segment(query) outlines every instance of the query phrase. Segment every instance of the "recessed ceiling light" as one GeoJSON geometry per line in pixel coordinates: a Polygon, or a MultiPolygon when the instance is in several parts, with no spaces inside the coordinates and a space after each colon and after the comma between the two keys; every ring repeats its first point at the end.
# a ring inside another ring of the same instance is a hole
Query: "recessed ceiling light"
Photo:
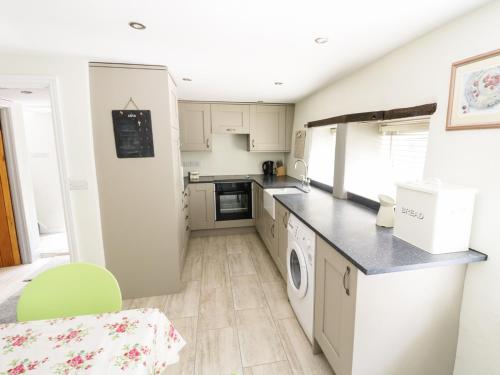
{"type": "Polygon", "coordinates": [[[314,43],[321,44],[326,44],[328,42],[328,38],[324,37],[319,37],[314,40],[316,42],[314,43]]]}
{"type": "Polygon", "coordinates": [[[23,94],[32,94],[32,91],[27,90],[26,90],[19,91],[23,94]]]}
{"type": "Polygon", "coordinates": [[[193,81],[192,80],[192,79],[188,77],[185,77],[181,79],[184,81],[189,82],[193,81]]]}
{"type": "Polygon", "coordinates": [[[279,86],[283,85],[283,82],[276,81],[275,83],[274,81],[274,85],[279,86]]]}
{"type": "Polygon", "coordinates": [[[134,29],[138,30],[142,30],[146,29],[146,26],[143,24],[138,22],[132,21],[133,22],[129,22],[129,26],[134,29]]]}

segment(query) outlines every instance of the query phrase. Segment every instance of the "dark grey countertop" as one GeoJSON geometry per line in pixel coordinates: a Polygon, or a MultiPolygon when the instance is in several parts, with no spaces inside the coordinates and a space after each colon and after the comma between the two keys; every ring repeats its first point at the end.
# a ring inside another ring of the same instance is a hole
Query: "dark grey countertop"
{"type": "Polygon", "coordinates": [[[205,183],[228,182],[232,182],[253,181],[255,182],[265,189],[269,188],[273,188],[290,187],[300,186],[300,181],[294,178],[287,176],[281,176],[279,177],[275,175],[270,176],[258,175],[220,175],[218,176],[200,176],[200,179],[197,181],[189,181],[188,177],[184,177],[185,186],[191,183],[205,183]]]}
{"type": "MultiPolygon", "coordinates": [[[[378,227],[375,223],[376,213],[367,207],[351,201],[334,198],[331,194],[313,187],[309,193],[303,194],[297,194],[275,195],[274,197],[325,241],[335,248],[347,259],[365,274],[369,275],[459,264],[463,264],[487,260],[487,255],[473,250],[462,252],[442,254],[431,254],[393,236],[392,229],[378,227]]],[[[300,187],[300,181],[287,176],[283,177],[258,175],[242,176],[219,176],[201,177],[199,182],[254,181],[263,188],[300,187]]],[[[191,183],[186,180],[186,184],[191,183]]]]}

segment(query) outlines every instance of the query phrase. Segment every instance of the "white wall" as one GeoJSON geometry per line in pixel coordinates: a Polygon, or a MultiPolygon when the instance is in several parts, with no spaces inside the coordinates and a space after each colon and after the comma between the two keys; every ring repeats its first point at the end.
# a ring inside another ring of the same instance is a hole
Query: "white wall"
{"type": "MultiPolygon", "coordinates": [[[[500,175],[497,170],[500,159],[500,129],[446,132],[445,125],[451,64],[455,61],[499,48],[500,44],[500,2],[496,1],[451,23],[397,50],[383,58],[345,78],[332,84],[297,103],[295,113],[295,130],[301,128],[306,122],[342,114],[411,106],[434,102],[438,103],[437,112],[432,116],[425,172],[426,177],[438,177],[446,181],[478,188],[471,242],[471,247],[489,254],[488,262],[468,265],[462,308],[455,374],[460,375],[479,374],[483,375],[498,374],[500,370],[500,294],[497,289],[500,284],[500,233],[498,229],[500,206],[500,175]]],[[[288,165],[293,165],[294,159],[290,158],[288,165]]],[[[289,168],[289,174],[294,175],[294,171],[289,168]]]]}
{"type": "Polygon", "coordinates": [[[41,234],[50,233],[65,232],[65,222],[62,195],[60,187],[58,165],[54,136],[53,121],[50,107],[44,108],[32,108],[24,106],[24,123],[27,145],[29,156],[29,166],[31,170],[32,181],[37,217],[41,234]]]}
{"type": "Polygon", "coordinates": [[[71,191],[70,198],[73,212],[76,241],[76,260],[86,261],[104,265],[99,205],[94,157],[90,106],[88,60],[83,58],[47,55],[30,54],[2,51],[2,57],[0,61],[0,75],[36,75],[56,77],[58,81],[58,85],[63,129],[63,139],[65,146],[68,174],[69,178],[88,181],[88,189],[71,191]]]}
{"type": "Polygon", "coordinates": [[[181,158],[184,165],[187,162],[199,162],[199,167],[184,167],[184,171],[186,176],[188,171],[199,171],[201,176],[218,175],[231,175],[262,174],[262,163],[267,160],[271,160],[275,161],[279,160],[284,161],[284,153],[274,152],[248,152],[247,143],[248,135],[218,134],[212,134],[212,152],[181,152],[181,158]]]}

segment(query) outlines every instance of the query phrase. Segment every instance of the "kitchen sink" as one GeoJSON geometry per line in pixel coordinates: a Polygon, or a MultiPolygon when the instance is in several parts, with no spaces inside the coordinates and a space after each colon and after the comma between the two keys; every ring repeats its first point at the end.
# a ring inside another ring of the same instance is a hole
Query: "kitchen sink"
{"type": "Polygon", "coordinates": [[[274,195],[287,194],[305,194],[305,192],[297,188],[293,187],[289,187],[285,188],[280,188],[264,189],[264,194],[263,198],[264,208],[271,216],[275,220],[275,202],[274,195]]]}

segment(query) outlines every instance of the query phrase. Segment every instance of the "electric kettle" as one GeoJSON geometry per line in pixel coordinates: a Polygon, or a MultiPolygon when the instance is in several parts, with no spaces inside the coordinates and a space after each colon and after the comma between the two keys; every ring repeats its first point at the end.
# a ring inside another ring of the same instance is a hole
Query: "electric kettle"
{"type": "Polygon", "coordinates": [[[271,175],[273,174],[273,170],[274,162],[272,161],[266,161],[262,163],[262,168],[264,175],[271,175]]]}

